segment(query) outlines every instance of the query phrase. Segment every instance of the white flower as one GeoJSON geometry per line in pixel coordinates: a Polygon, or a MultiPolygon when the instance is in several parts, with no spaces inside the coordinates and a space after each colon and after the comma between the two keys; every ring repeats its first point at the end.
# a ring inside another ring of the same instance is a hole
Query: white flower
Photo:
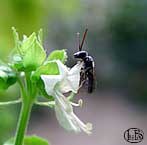
{"type": "Polygon", "coordinates": [[[78,89],[79,89],[80,75],[81,68],[83,65],[83,63],[76,64],[75,66],[70,69],[65,66],[60,60],[56,60],[55,62],[57,63],[59,70],[59,75],[41,75],[41,79],[44,81],[45,85],[45,89],[49,96],[50,95],[54,95],[54,89],[55,89],[59,88],[57,89],[62,93],[66,93],[70,91],[75,92],[73,93],[77,93],[78,89]]]}
{"type": "MultiPolygon", "coordinates": [[[[43,80],[45,85],[45,89],[48,95],[50,95],[54,96],[55,100],[55,110],[57,119],[62,127],[66,129],[67,130],[77,132],[81,132],[81,130],[82,130],[88,134],[90,134],[92,129],[92,125],[89,123],[85,124],[74,114],[72,105],[76,105],[77,107],[77,104],[75,104],[69,101],[63,94],[68,92],[71,91],[75,93],[77,93],[78,89],[79,89],[80,77],[80,72],[83,65],[81,62],[70,69],[67,68],[61,61],[57,60],[55,62],[57,63],[59,70],[59,75],[41,75],[41,79],[43,80]]],[[[80,107],[80,104],[79,105],[80,107]]]]}
{"type": "MultiPolygon", "coordinates": [[[[56,98],[58,98],[54,101],[56,102],[55,109],[57,119],[60,125],[64,128],[69,131],[73,131],[77,133],[80,132],[81,132],[81,130],[88,134],[91,134],[92,126],[92,124],[90,123],[85,124],[77,117],[73,111],[73,108],[71,104],[73,104],[62,94],[59,93],[61,92],[56,92],[56,98]]],[[[79,105],[80,107],[80,104],[79,105]]]]}

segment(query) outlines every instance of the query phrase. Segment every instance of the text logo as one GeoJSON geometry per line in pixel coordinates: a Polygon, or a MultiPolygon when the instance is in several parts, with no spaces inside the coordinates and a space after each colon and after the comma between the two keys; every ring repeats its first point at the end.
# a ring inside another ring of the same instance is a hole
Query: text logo
{"type": "Polygon", "coordinates": [[[124,138],[127,142],[132,143],[138,143],[142,141],[144,137],[144,133],[141,129],[137,128],[130,128],[124,132],[124,138]]]}

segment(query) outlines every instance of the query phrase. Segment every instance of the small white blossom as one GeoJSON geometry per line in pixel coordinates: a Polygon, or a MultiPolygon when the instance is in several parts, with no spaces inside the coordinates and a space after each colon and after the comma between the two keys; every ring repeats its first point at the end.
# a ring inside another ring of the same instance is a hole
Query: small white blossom
{"type": "Polygon", "coordinates": [[[50,95],[54,95],[54,89],[55,89],[59,88],[57,89],[62,93],[66,93],[70,91],[75,92],[73,93],[77,93],[78,89],[79,89],[80,75],[81,68],[83,65],[83,63],[76,64],[75,66],[70,69],[65,66],[61,61],[57,60],[55,62],[57,63],[59,70],[59,75],[41,75],[41,79],[44,81],[45,85],[45,89],[49,96],[50,95]]]}
{"type": "Polygon", "coordinates": [[[41,75],[41,79],[43,80],[45,85],[45,89],[48,95],[50,95],[54,96],[55,100],[55,110],[57,119],[59,122],[61,126],[67,130],[77,132],[81,132],[81,130],[82,130],[88,134],[90,134],[92,129],[92,125],[89,123],[85,124],[74,114],[72,105],[76,106],[80,106],[82,103],[80,99],[79,104],[75,104],[75,103],[69,101],[63,94],[71,91],[75,93],[77,93],[77,92],[79,88],[80,78],[80,72],[83,65],[81,62],[70,69],[65,66],[61,61],[57,60],[56,60],[59,70],[59,75],[41,75]]]}
{"type": "MultiPolygon", "coordinates": [[[[58,92],[56,92],[56,98],[58,98],[54,101],[56,102],[55,109],[57,119],[60,125],[64,128],[69,131],[73,131],[77,133],[80,132],[81,132],[81,130],[88,134],[91,134],[92,126],[92,124],[90,123],[85,124],[77,117],[73,111],[72,103],[62,94],[61,94],[58,92]]],[[[80,104],[79,105],[80,107],[80,104]]]]}

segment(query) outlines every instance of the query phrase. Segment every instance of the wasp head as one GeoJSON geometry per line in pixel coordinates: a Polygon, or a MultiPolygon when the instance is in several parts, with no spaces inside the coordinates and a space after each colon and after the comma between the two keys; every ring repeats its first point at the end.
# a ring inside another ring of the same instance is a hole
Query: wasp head
{"type": "Polygon", "coordinates": [[[75,58],[84,60],[88,55],[89,54],[85,51],[79,51],[75,53],[74,52],[74,56],[75,58]]]}

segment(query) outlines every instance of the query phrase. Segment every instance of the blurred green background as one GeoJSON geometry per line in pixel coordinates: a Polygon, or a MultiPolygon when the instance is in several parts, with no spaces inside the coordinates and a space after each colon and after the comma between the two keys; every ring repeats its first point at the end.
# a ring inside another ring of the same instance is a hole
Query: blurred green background
{"type": "MultiPolygon", "coordinates": [[[[126,122],[120,130],[127,129],[132,127],[128,120],[132,120],[132,121],[136,127],[144,127],[144,121],[147,120],[144,114],[146,113],[147,105],[147,59],[147,22],[146,15],[147,1],[145,0],[138,1],[138,0],[79,0],[28,0],[2,0],[0,6],[0,59],[5,62],[8,60],[8,56],[14,46],[13,36],[11,29],[12,26],[16,27],[20,35],[24,34],[29,35],[34,31],[38,31],[42,27],[44,31],[44,46],[48,53],[49,52],[55,49],[67,49],[68,54],[69,56],[67,64],[71,66],[76,62],[73,57],[73,53],[77,51],[76,32],[81,32],[81,38],[85,28],[89,29],[85,44],[83,49],[89,52],[94,57],[96,65],[96,72],[97,84],[95,92],[89,96],[83,88],[79,95],[88,97],[85,107],[91,100],[91,105],[88,107],[93,107],[91,111],[87,109],[96,127],[99,131],[101,124],[92,111],[92,110],[99,114],[96,116],[102,120],[108,120],[107,125],[110,121],[115,122],[118,116],[114,116],[113,112],[119,108],[127,108],[126,110],[120,111],[126,118],[126,122]],[[130,110],[137,114],[133,117],[130,117],[130,110]],[[100,105],[99,102],[103,102],[103,106],[97,108],[96,106],[100,105]],[[139,120],[138,122],[133,122],[134,119],[139,120]],[[108,114],[108,119],[104,117],[108,114]],[[111,118],[111,114],[114,117],[114,119],[111,118]],[[106,113],[102,111],[106,109],[106,113]],[[99,117],[101,113],[103,117],[99,117]],[[107,111],[110,109],[112,112],[107,111]]],[[[47,109],[42,109],[34,106],[33,115],[31,119],[29,133],[38,134],[48,139],[51,143],[56,144],[72,145],[72,142],[64,142],[64,140],[67,136],[61,133],[65,131],[57,128],[58,124],[51,119],[56,117],[47,109]],[[47,126],[47,121],[44,122],[44,129],[41,123],[43,119],[46,120],[56,128],[55,130],[52,134],[51,130],[44,130],[47,126]],[[36,125],[41,127],[35,130],[36,125]],[[58,137],[58,142],[54,139],[58,137]]],[[[20,106],[14,106],[0,107],[0,144],[2,144],[6,139],[14,134],[20,106]]],[[[18,98],[19,94],[17,84],[14,86],[9,88],[6,92],[0,90],[0,101],[5,101],[18,98]]],[[[97,145],[100,142],[96,140],[100,134],[96,132],[92,139],[85,136],[79,137],[79,141],[75,144],[85,144],[89,142],[84,139],[90,140],[89,144],[97,145]]],[[[101,128],[102,133],[105,137],[102,136],[100,143],[102,144],[123,144],[123,142],[119,142],[116,138],[108,139],[108,141],[105,128],[101,128]],[[105,138],[108,142],[104,142],[105,138]]],[[[89,119],[85,110],[81,113],[85,119],[89,119]]],[[[117,124],[115,128],[122,125],[123,118],[117,124]]],[[[76,139],[77,136],[68,136],[70,141],[70,137],[76,139]]],[[[110,126],[107,127],[111,130],[110,126]]]]}

